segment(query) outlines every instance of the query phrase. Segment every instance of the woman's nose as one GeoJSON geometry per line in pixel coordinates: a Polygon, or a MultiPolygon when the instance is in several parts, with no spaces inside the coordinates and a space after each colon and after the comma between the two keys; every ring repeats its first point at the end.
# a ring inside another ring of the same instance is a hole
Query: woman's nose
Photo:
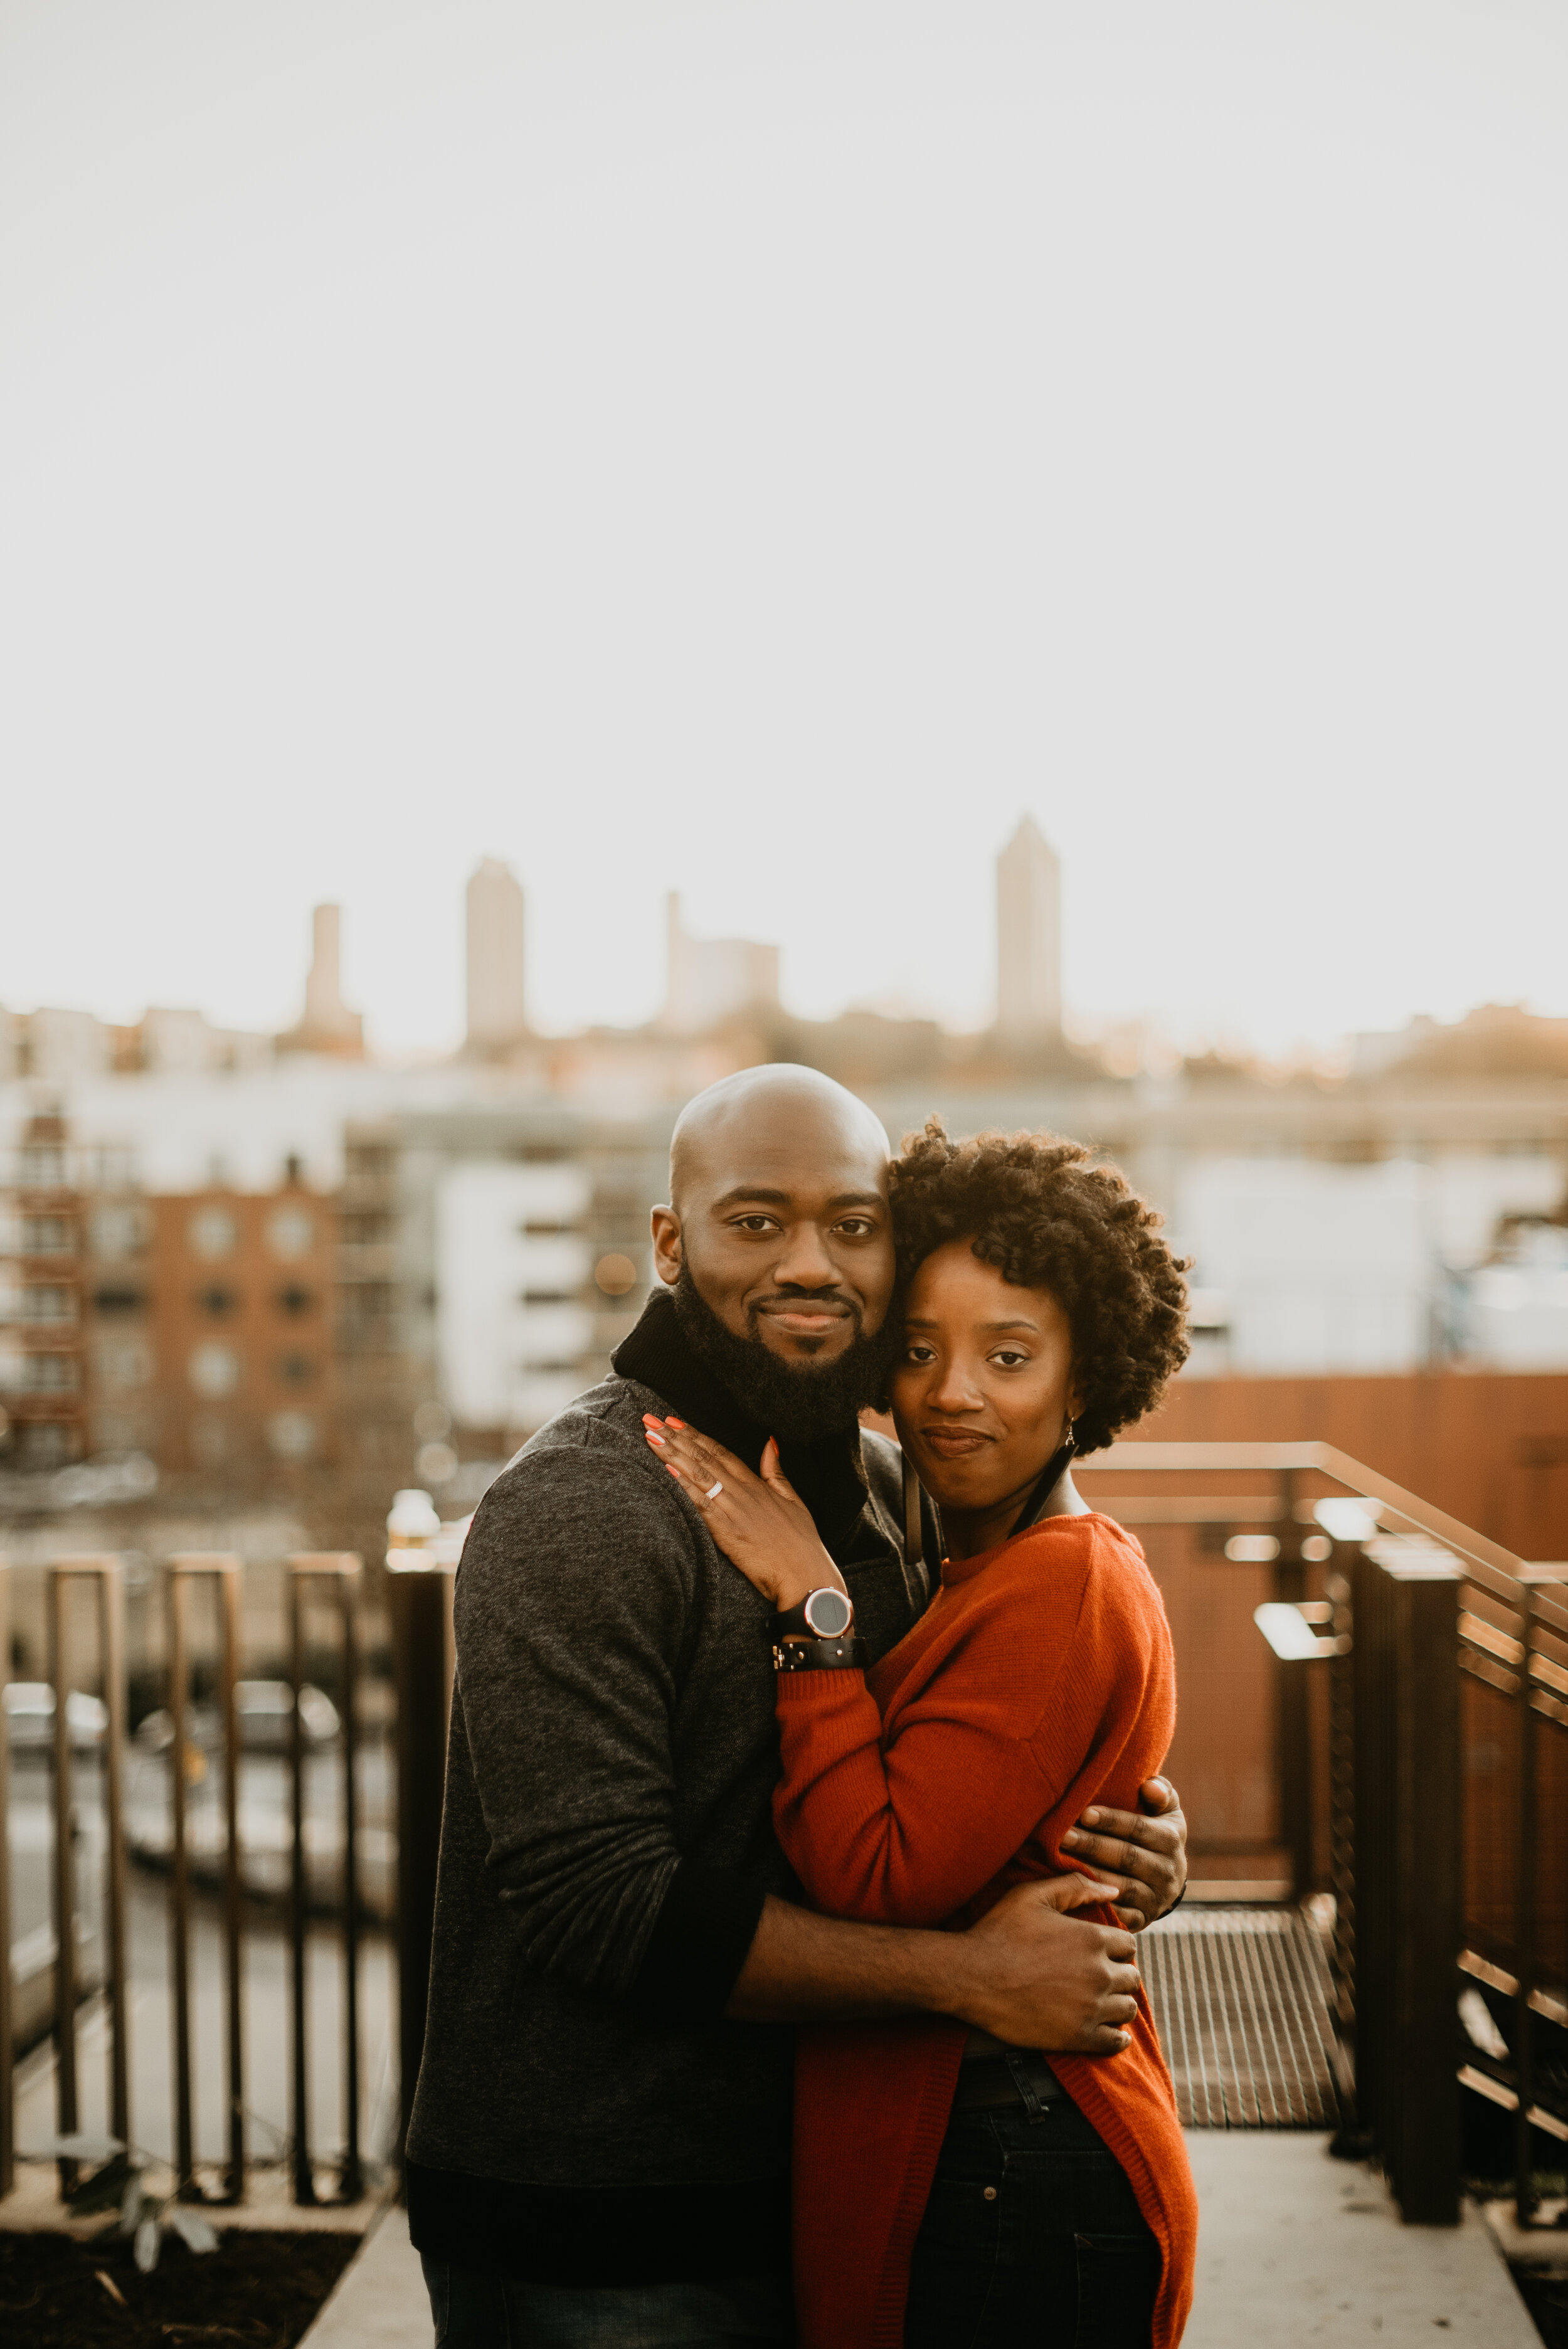
{"type": "Polygon", "coordinates": [[[927,1397],[928,1406],[943,1413],[958,1413],[973,1411],[980,1405],[982,1400],[973,1381],[960,1365],[951,1362],[944,1366],[927,1397]]]}

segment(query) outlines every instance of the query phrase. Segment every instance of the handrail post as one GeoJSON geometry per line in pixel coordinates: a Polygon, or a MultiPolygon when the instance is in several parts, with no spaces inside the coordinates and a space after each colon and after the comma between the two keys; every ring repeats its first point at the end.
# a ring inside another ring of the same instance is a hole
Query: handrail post
{"type": "Polygon", "coordinates": [[[1358,2109],[1407,2223],[1455,2226],[1460,2217],[1460,2130],[1456,1986],[1461,1921],[1460,1789],[1457,1603],[1462,1571],[1457,1561],[1408,1561],[1373,1541],[1357,1563],[1355,1602],[1357,1678],[1356,1824],[1357,1963],[1357,2012],[1358,2109]]]}
{"type": "MultiPolygon", "coordinates": [[[[1281,1839],[1289,1853],[1294,1897],[1299,1901],[1315,1888],[1310,1693],[1306,1674],[1288,1664],[1276,1663],[1274,1671],[1281,1839]]],[[[1303,1528],[1295,1513],[1299,1484],[1295,1472],[1287,1468],[1277,1475],[1280,1501],[1280,1548],[1274,1573],[1274,1598],[1293,1604],[1306,1598],[1306,1572],[1302,1552],[1303,1528]]]]}
{"type": "Polygon", "coordinates": [[[359,1555],[346,1552],[305,1552],[288,1557],[292,1706],[291,1753],[293,1852],[291,1878],[292,2002],[291,2118],[294,2199],[300,2205],[317,2204],[309,2129],[307,1878],[304,1830],[304,1742],[299,1696],[304,1684],[304,1585],[314,1578],[331,1579],[336,1588],[342,1635],[345,1809],[344,1835],[345,1968],[345,2156],[340,2170],[338,2201],[357,2200],[362,2189],[359,2146],[357,2013],[357,1932],[356,1727],[357,1650],[352,1617],[364,1568],[359,1555]]]}
{"type": "Polygon", "coordinates": [[[400,2109],[397,2158],[401,2168],[424,2044],[432,1950],[438,1859],[452,1690],[454,1565],[410,1548],[388,1553],[388,1561],[397,1698],[397,1930],[400,2109]]]}
{"type": "MultiPolygon", "coordinates": [[[[55,2002],[57,2127],[62,2137],[79,2129],[77,2027],[77,1973],[73,1777],[68,1716],[68,1673],[64,1609],[66,1585],[85,1578],[96,1583],[99,1661],[106,1713],[102,1787],[106,1856],[104,1885],[104,1968],[109,2013],[108,2103],[110,2133],[124,2145],[130,2141],[126,1963],[126,1870],[123,1824],[122,1774],[127,1708],[122,1561],[117,1554],[85,1554],[57,1557],[49,1565],[47,1622],[48,1671],[54,1696],[53,1744],[54,1810],[53,1909],[56,1938],[55,2002]]],[[[77,2186],[77,2162],[62,2157],[58,2166],[62,2199],[69,2199],[77,2186]]]]}
{"type": "Polygon", "coordinates": [[[170,1915],[176,2197],[191,2199],[195,2189],[190,2037],[189,1930],[190,1898],[186,1828],[186,1797],[190,1780],[188,1616],[188,1577],[171,1568],[166,1580],[170,1703],[174,1730],[170,1750],[170,1915]]]}
{"type": "MultiPolygon", "coordinates": [[[[77,1929],[73,1822],[73,1783],[67,1708],[64,1604],[67,1577],[57,1560],[49,1572],[46,1646],[47,1676],[53,1692],[52,1751],[54,1830],[52,1862],[52,1907],[56,1947],[54,2017],[57,2127],[62,2137],[77,2134],[79,2122],[77,2056],[77,1929]]],[[[63,2157],[57,2164],[61,2201],[68,2201],[77,2188],[77,2164],[63,2157]]]]}
{"type": "Polygon", "coordinates": [[[246,2152],[245,2138],[242,1950],[243,1902],[239,1820],[241,1744],[237,1692],[240,1665],[242,1573],[240,1558],[227,1556],[220,1561],[221,1578],[218,1585],[222,1619],[219,1670],[220,1701],[224,1728],[224,1783],[225,1834],[224,1919],[227,2011],[227,2054],[226,2075],[228,2119],[225,2194],[232,2202],[244,2199],[246,2152]]]}
{"type": "Polygon", "coordinates": [[[15,2180],[15,2058],[11,1957],[13,1937],[10,1867],[9,1716],[4,1708],[3,1692],[11,1677],[10,1619],[8,1560],[0,1556],[0,2199],[11,2193],[15,2180]]]}
{"type": "Polygon", "coordinates": [[[170,1929],[176,2191],[181,2199],[207,2200],[195,2178],[189,1961],[190,1894],[186,1807],[190,1772],[187,1722],[191,1695],[188,1596],[191,1582],[206,1579],[214,1585],[219,1620],[218,1693],[224,1747],[224,1874],[226,2156],[222,2199],[235,2203],[243,2198],[245,2170],[242,1998],[242,1895],[238,1815],[240,1746],[237,1696],[242,1563],[231,1553],[178,1553],[169,1559],[166,1590],[170,1650],[169,1680],[174,1734],[171,1749],[171,1811],[170,1929]]]}
{"type": "Polygon", "coordinates": [[[1535,1593],[1527,1591],[1523,1666],[1517,1696],[1519,1792],[1514,1862],[1516,1988],[1514,1997],[1513,2059],[1517,2094],[1515,2116],[1515,2218],[1520,2228],[1532,2224],[1537,2206],[1531,2114],[1535,2103],[1534,2025],[1532,1997],[1535,1989],[1537,1922],[1540,1910],[1535,1882],[1542,1857],[1538,1847],[1538,1723],[1531,1675],[1535,1593]]]}

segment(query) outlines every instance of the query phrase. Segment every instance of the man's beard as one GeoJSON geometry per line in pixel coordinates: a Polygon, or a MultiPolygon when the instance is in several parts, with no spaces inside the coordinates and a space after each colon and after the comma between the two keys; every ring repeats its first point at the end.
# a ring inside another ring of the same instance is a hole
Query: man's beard
{"type": "Polygon", "coordinates": [[[773,1352],[760,1338],[742,1338],[732,1331],[702,1297],[684,1263],[670,1294],[681,1328],[695,1351],[758,1424],[784,1443],[805,1443],[853,1426],[861,1409],[882,1405],[898,1344],[902,1317],[891,1309],[881,1330],[868,1336],[852,1304],[855,1335],[846,1350],[828,1361],[789,1361],[773,1352]]]}

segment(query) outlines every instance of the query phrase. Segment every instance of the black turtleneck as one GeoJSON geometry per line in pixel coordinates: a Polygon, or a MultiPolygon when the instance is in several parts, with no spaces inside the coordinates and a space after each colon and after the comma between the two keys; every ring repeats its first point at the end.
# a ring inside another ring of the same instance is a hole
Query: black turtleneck
{"type": "MultiPolygon", "coordinates": [[[[760,1916],[763,1897],[754,1885],[730,1870],[709,1868],[686,1856],[677,1867],[646,1948],[630,2002],[644,2012],[706,2018],[722,2013],[749,1950],[760,1916]]],[[[676,1414],[731,1452],[756,1474],[770,1431],[751,1417],[727,1384],[704,1362],[682,1326],[667,1290],[654,1292],[637,1324],[611,1357],[615,1374],[655,1391],[676,1414]]],[[[838,1562],[859,1529],[867,1497],[858,1422],[810,1443],[780,1444],[780,1465],[810,1510],[825,1547],[838,1562]]]]}
{"type": "MultiPolygon", "coordinates": [[[[732,1453],[756,1474],[771,1430],[750,1415],[743,1402],[701,1358],[682,1325],[668,1290],[655,1290],[634,1330],[615,1350],[611,1361],[617,1375],[641,1382],[669,1401],[675,1413],[732,1453]]],[[[807,1443],[781,1441],[780,1460],[784,1474],[806,1505],[830,1555],[853,1533],[867,1498],[858,1422],[851,1420],[846,1426],[807,1443]]]]}

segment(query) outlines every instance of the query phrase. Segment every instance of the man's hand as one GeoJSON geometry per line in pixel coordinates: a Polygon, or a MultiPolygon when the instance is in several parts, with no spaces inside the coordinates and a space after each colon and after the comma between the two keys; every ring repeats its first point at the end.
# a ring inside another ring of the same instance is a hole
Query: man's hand
{"type": "Polygon", "coordinates": [[[1134,1947],[1129,1933],[1070,1917],[1067,1911],[1104,1898],[1103,1888],[1075,1876],[1016,1886],[975,1926],[954,1939],[960,1967],[959,2000],[946,2010],[1010,2045],[1094,2055],[1114,2055],[1129,2044],[1127,2026],[1136,2013],[1134,1947]]]}
{"type": "Polygon", "coordinates": [[[1078,1826],[1062,1837],[1063,1847],[1080,1865],[1096,1869],[1116,1890],[1114,1914],[1133,1933],[1167,1913],[1182,1893],[1186,1881],[1186,1824],[1176,1790],[1164,1777],[1154,1777],[1139,1788],[1144,1815],[1093,1806],[1083,1814],[1078,1826]]]}

